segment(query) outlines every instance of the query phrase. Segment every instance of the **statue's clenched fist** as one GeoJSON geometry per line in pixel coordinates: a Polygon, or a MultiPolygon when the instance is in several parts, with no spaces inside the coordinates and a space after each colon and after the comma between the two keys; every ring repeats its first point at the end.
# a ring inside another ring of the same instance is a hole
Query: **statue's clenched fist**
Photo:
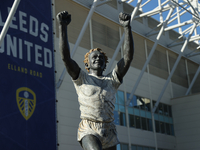
{"type": "Polygon", "coordinates": [[[131,16],[129,14],[123,13],[121,12],[119,15],[119,20],[120,24],[124,27],[130,26],[130,22],[131,16]]]}
{"type": "Polygon", "coordinates": [[[57,14],[57,19],[59,23],[59,24],[64,25],[68,26],[67,25],[71,22],[71,15],[67,13],[69,12],[66,11],[64,11],[57,14]]]}

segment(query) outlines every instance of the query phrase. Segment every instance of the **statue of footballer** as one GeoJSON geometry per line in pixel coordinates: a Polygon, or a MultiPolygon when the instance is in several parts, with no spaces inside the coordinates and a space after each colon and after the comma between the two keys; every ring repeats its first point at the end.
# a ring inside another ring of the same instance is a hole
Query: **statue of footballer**
{"type": "Polygon", "coordinates": [[[80,105],[81,116],[80,117],[82,120],[79,125],[77,138],[84,150],[116,150],[116,146],[119,142],[117,135],[116,128],[114,121],[114,114],[113,114],[115,106],[115,95],[119,86],[122,84],[123,78],[127,72],[133,59],[134,50],[134,46],[131,28],[130,24],[130,20],[131,16],[127,14],[123,13],[119,13],[119,20],[120,24],[124,27],[125,38],[124,43],[123,58],[117,63],[115,67],[111,72],[106,75],[103,75],[103,72],[106,68],[106,64],[108,63],[108,59],[105,53],[100,48],[96,48],[92,49],[87,53],[85,55],[85,61],[84,59],[85,68],[88,73],[84,72],[74,60],[70,56],[70,51],[67,34],[67,28],[71,21],[71,16],[66,10],[57,14],[57,18],[59,25],[59,30],[60,48],[61,56],[68,73],[71,77],[75,87],[78,96],[78,100],[80,105]]]}

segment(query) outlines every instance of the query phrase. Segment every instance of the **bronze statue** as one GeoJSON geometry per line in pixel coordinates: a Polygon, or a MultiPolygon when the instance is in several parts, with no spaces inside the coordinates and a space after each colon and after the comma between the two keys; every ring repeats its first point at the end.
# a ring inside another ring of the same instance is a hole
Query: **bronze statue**
{"type": "Polygon", "coordinates": [[[80,106],[81,115],[80,117],[82,120],[79,125],[78,134],[78,140],[83,148],[85,150],[116,150],[116,146],[119,142],[117,135],[116,128],[114,122],[114,116],[113,112],[115,107],[115,95],[119,86],[122,82],[124,77],[130,66],[132,59],[133,59],[134,47],[131,29],[130,22],[130,15],[123,13],[119,13],[119,20],[120,24],[124,27],[125,37],[123,57],[117,64],[113,71],[107,75],[103,75],[103,71],[105,70],[108,59],[105,53],[99,48],[92,49],[87,53],[86,53],[84,62],[87,73],[80,69],[78,65],[70,56],[70,50],[67,35],[67,27],[71,21],[71,15],[66,11],[58,13],[57,18],[59,25],[60,50],[62,59],[66,67],[67,71],[71,77],[78,95],[78,99],[80,106]]]}

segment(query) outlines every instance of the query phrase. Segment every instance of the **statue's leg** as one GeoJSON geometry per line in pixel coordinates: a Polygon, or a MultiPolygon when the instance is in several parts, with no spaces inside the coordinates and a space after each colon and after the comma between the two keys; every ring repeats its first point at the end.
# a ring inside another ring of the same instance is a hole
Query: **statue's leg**
{"type": "Polygon", "coordinates": [[[114,147],[110,147],[102,150],[117,150],[116,147],[117,146],[112,146],[114,147]]]}
{"type": "Polygon", "coordinates": [[[102,145],[100,141],[96,136],[92,135],[87,135],[83,137],[82,142],[82,146],[84,150],[102,150],[102,145]]]}

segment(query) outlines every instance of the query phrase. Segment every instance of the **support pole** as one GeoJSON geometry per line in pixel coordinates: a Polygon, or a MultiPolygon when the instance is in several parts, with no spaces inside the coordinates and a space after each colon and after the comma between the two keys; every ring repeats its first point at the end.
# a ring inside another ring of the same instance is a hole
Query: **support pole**
{"type": "MultiPolygon", "coordinates": [[[[180,18],[179,7],[175,8],[177,9],[177,19],[179,25],[181,23],[180,18]]],[[[180,26],[179,29],[179,33],[182,33],[182,30],[180,26]]]]}
{"type": "MultiPolygon", "coordinates": [[[[105,74],[108,74],[110,71],[116,57],[120,49],[125,37],[125,36],[124,32],[120,40],[116,49],[110,62],[105,72],[105,74]]],[[[142,1],[143,0],[138,0],[137,6],[135,7],[132,13],[131,18],[131,24],[133,20],[133,19],[137,13],[140,7],[140,5],[142,1]]]]}
{"type": "Polygon", "coordinates": [[[168,77],[167,81],[166,81],[164,86],[159,96],[155,105],[153,109],[153,113],[154,113],[163,95],[168,85],[168,84],[170,81],[176,69],[181,58],[183,54],[183,52],[185,49],[188,43],[191,36],[192,36],[192,32],[193,33],[196,26],[196,24],[194,24],[192,30],[191,30],[189,35],[187,39],[185,41],[182,47],[181,52],[180,52],[178,57],[175,63],[169,76],[168,77]]]}
{"type": "Polygon", "coordinates": [[[92,50],[94,48],[93,43],[93,39],[92,26],[92,21],[91,18],[89,22],[90,34],[90,46],[92,50]]]}
{"type": "Polygon", "coordinates": [[[191,83],[185,95],[187,96],[191,90],[191,89],[194,84],[194,83],[196,80],[199,74],[200,70],[200,66],[199,66],[196,72],[194,77],[193,78],[191,83]]]}
{"type": "MultiPolygon", "coordinates": [[[[153,106],[152,98],[152,94],[151,85],[150,76],[149,65],[147,65],[148,78],[149,88],[149,92],[150,96],[149,94],[150,99],[150,103],[151,109],[152,110],[153,106]]],[[[156,150],[157,150],[157,146],[158,148],[157,143],[157,138],[155,126],[155,122],[154,113],[152,113],[152,111],[151,111],[152,121],[153,129],[154,136],[155,146],[156,150]]],[[[144,42],[145,46],[146,60],[148,57],[147,46],[147,42],[145,38],[144,42]]]]}
{"type": "Polygon", "coordinates": [[[145,63],[139,76],[136,82],[130,95],[127,102],[127,104],[128,106],[137,88],[144,73],[146,69],[146,68],[150,61],[156,48],[161,36],[164,31],[164,29],[167,24],[168,20],[169,20],[172,13],[174,9],[174,8],[175,7],[171,8],[166,19],[163,24],[163,26],[162,26],[158,35],[156,39],[156,41],[153,46],[149,55],[145,63]]]}
{"type": "Polygon", "coordinates": [[[3,28],[0,35],[0,47],[2,43],[5,36],[7,32],[13,17],[20,2],[20,0],[15,0],[13,4],[9,14],[3,28]]]}
{"type": "MultiPolygon", "coordinates": [[[[94,0],[93,4],[85,21],[81,31],[75,44],[71,53],[71,57],[72,59],[81,41],[86,29],[91,18],[97,5],[99,0],[94,0]]],[[[56,86],[57,92],[58,90],[61,85],[63,80],[66,73],[66,68],[64,68],[62,73],[56,86]]]]}
{"type": "Polygon", "coordinates": [[[182,23],[177,24],[169,27],[165,28],[165,31],[171,30],[176,28],[190,24],[194,23],[193,22],[192,18],[191,20],[186,21],[182,23]]]}

